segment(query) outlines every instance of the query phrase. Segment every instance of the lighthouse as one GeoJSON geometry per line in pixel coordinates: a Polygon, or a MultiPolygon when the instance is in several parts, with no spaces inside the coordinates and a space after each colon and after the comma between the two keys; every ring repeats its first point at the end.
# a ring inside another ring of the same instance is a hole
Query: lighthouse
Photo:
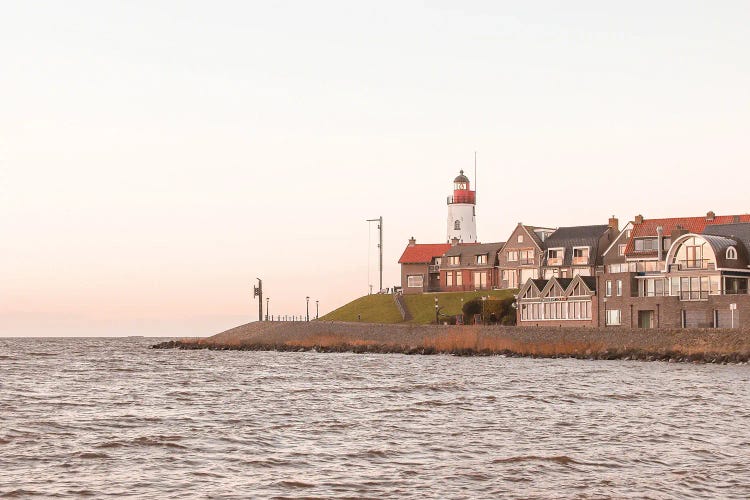
{"type": "Polygon", "coordinates": [[[477,243],[475,205],[476,201],[475,196],[475,191],[470,190],[470,181],[464,174],[462,169],[459,174],[454,180],[454,188],[453,195],[447,198],[448,211],[447,224],[447,241],[451,242],[452,239],[457,238],[460,243],[477,243]]]}

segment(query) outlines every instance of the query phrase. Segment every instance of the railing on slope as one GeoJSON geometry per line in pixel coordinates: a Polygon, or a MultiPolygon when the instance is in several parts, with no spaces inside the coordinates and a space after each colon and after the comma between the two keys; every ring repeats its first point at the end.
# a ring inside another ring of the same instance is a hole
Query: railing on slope
{"type": "Polygon", "coordinates": [[[409,321],[413,319],[413,318],[407,307],[402,294],[394,294],[394,301],[404,321],[409,321]]]}

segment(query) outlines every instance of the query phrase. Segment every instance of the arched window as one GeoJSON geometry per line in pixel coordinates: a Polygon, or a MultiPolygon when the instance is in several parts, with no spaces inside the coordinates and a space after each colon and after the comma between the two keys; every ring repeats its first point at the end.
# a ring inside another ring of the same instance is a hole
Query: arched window
{"type": "Polygon", "coordinates": [[[454,225],[454,230],[459,230],[461,229],[460,224],[460,220],[455,220],[454,225]]]}
{"type": "Polygon", "coordinates": [[[736,260],[737,258],[737,252],[735,247],[731,246],[727,249],[726,253],[726,257],[727,259],[736,260]]]}

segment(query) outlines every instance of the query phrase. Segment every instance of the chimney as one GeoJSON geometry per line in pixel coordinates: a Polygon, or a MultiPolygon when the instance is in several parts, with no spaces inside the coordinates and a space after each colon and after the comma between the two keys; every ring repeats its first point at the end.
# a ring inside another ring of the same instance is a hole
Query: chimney
{"type": "Polygon", "coordinates": [[[451,246],[457,246],[459,243],[459,238],[455,237],[450,240],[451,246]]]}
{"type": "Polygon", "coordinates": [[[658,256],[657,260],[662,262],[663,254],[663,226],[659,225],[656,229],[658,237],[657,239],[658,249],[658,256]]]}
{"type": "Polygon", "coordinates": [[[671,240],[674,241],[679,237],[683,235],[688,233],[687,229],[680,225],[678,225],[672,230],[671,235],[671,240]]]}
{"type": "Polygon", "coordinates": [[[642,224],[644,220],[643,216],[640,214],[639,214],[635,216],[634,223],[637,224],[642,224]]]}
{"type": "Polygon", "coordinates": [[[414,237],[412,236],[408,241],[408,247],[413,247],[416,245],[416,241],[414,237]]]}
{"type": "Polygon", "coordinates": [[[608,224],[610,228],[616,231],[619,231],[619,220],[613,214],[609,219],[608,224]]]}
{"type": "Polygon", "coordinates": [[[709,211],[706,215],[706,220],[709,221],[713,221],[715,218],[715,214],[713,211],[709,211]]]}

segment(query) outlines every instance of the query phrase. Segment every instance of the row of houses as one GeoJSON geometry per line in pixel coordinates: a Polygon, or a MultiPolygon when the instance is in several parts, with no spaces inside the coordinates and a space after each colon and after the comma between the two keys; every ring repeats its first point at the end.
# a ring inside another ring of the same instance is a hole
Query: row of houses
{"type": "Polygon", "coordinates": [[[651,219],[638,215],[620,230],[618,218],[611,217],[607,224],[556,228],[518,224],[505,242],[483,243],[463,242],[457,238],[443,244],[418,244],[411,238],[400,259],[403,293],[416,293],[495,289],[519,289],[517,297],[518,325],[639,327],[644,328],[677,328],[684,327],[715,328],[750,326],[750,299],[748,281],[750,277],[750,214],[718,216],[709,211],[705,216],[651,219]]]}

